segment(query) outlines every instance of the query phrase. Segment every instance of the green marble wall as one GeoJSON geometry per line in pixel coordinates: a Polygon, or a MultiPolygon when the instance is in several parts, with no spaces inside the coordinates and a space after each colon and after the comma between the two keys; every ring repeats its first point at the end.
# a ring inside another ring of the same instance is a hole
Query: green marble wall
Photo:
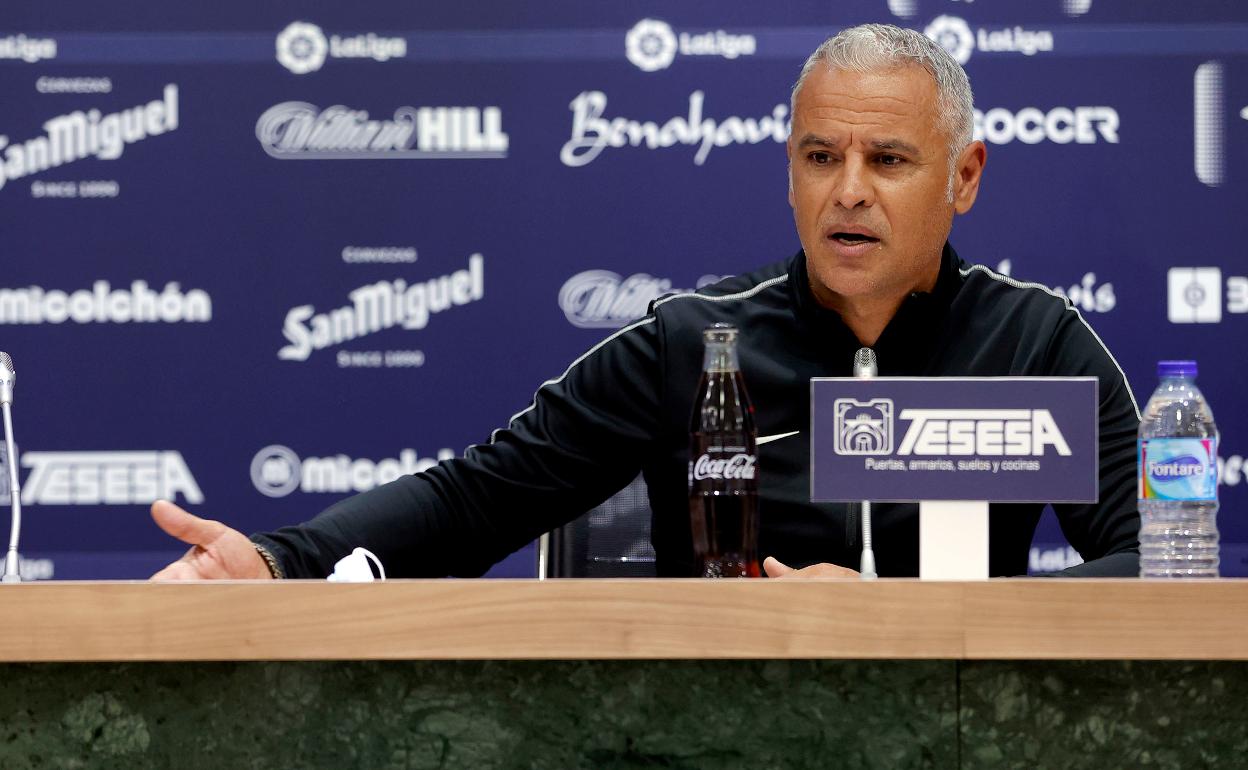
{"type": "Polygon", "coordinates": [[[1080,662],[610,661],[602,662],[420,662],[0,665],[0,768],[403,768],[771,768],[1236,767],[1248,765],[1248,664],[1080,662]]]}

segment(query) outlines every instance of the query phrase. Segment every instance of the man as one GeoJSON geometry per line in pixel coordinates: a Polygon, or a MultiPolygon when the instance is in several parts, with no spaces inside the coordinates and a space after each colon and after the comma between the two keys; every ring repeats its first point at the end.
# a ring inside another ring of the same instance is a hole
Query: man
{"type": "MultiPolygon", "coordinates": [[[[877,350],[880,375],[1094,375],[1100,379],[1100,503],[1056,507],[1064,532],[1087,561],[1070,574],[1135,575],[1138,561],[1134,481],[1138,409],[1121,370],[1075,309],[1060,297],[962,262],[946,242],[954,218],[975,203],[986,155],[983,142],[972,141],[972,96],[964,71],[941,49],[917,32],[871,24],[840,32],[810,56],[794,88],[789,197],[803,250],[792,259],[690,294],[658,299],[649,315],[611,335],[538,390],[533,402],[485,445],[470,448],[463,457],[341,502],[310,522],[248,539],[219,523],[199,519],[164,501],[152,507],[161,528],[194,546],[187,555],[155,576],[160,579],[235,577],[321,577],[357,545],[375,551],[393,576],[476,575],[538,534],[573,519],[644,472],[654,514],[652,534],[661,575],[691,575],[692,550],[687,503],[688,423],[702,356],[701,330],[715,321],[732,322],[741,330],[740,359],[761,435],[779,437],[759,446],[761,548],[769,576],[850,576],[858,555],[857,522],[849,505],[809,503],[809,379],[816,376],[849,376],[854,352],[864,344],[877,350]]],[[[879,575],[917,575],[917,506],[897,504],[875,506],[875,548],[879,575]]],[[[996,575],[1025,573],[1028,547],[1043,506],[1015,504],[991,508],[990,573],[996,575]]]]}

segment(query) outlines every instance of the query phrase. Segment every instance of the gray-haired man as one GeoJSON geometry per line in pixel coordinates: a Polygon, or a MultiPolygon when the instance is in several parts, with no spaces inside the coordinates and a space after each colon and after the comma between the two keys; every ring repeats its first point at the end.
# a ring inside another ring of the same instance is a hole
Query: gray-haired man
{"type": "MultiPolygon", "coordinates": [[[[1097,504],[1056,506],[1065,533],[1087,561],[1069,574],[1135,575],[1138,561],[1134,481],[1138,408],[1120,368],[1076,310],[1058,296],[963,262],[946,243],[954,218],[975,203],[986,156],[984,144],[971,139],[971,91],[964,72],[942,49],[916,32],[881,24],[847,29],[824,43],[806,62],[793,93],[789,197],[803,250],[793,258],[688,294],[657,300],[650,314],[607,338],[538,390],[533,402],[485,443],[451,461],[341,502],[308,523],[249,538],[219,523],[200,519],[164,501],[153,506],[153,515],[163,529],[194,546],[184,557],[156,575],[160,579],[285,576],[322,578],[339,558],[361,545],[380,555],[391,576],[475,575],[540,533],[580,515],[643,472],[649,487],[659,573],[691,575],[692,547],[686,500],[689,417],[701,363],[702,328],[723,320],[741,328],[740,358],[761,434],[777,439],[759,445],[761,548],[770,577],[852,575],[860,546],[849,507],[809,502],[809,378],[849,375],[854,351],[863,344],[877,350],[881,375],[1090,375],[1100,378],[1100,500],[1097,504]]],[[[878,573],[887,577],[918,574],[917,506],[894,503],[874,510],[878,573]]],[[[1024,573],[1029,543],[1043,506],[992,506],[990,573],[1024,573]]]]}

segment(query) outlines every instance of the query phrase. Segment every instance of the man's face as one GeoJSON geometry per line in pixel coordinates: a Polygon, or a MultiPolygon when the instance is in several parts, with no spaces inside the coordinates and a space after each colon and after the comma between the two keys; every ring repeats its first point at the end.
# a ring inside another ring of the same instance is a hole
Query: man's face
{"type": "Polygon", "coordinates": [[[870,73],[834,71],[822,66],[811,72],[797,96],[788,148],[791,178],[789,199],[807,259],[812,288],[821,304],[840,311],[850,304],[890,304],[894,307],[910,292],[934,287],[942,248],[949,232],[954,213],[969,209],[978,186],[978,166],[971,169],[969,184],[961,160],[954,186],[954,201],[949,200],[948,140],[938,124],[937,91],[932,77],[917,65],[870,73]]]}

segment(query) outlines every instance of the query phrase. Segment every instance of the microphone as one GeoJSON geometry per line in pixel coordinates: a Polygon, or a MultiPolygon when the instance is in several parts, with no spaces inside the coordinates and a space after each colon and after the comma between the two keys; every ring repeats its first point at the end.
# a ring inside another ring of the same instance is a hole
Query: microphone
{"type": "Polygon", "coordinates": [[[21,511],[20,491],[17,470],[17,457],[13,435],[11,407],[16,376],[11,357],[5,352],[0,352],[0,410],[3,414],[3,418],[11,503],[11,532],[2,581],[6,583],[21,582],[17,549],[20,533],[21,511]]]}
{"type": "MultiPolygon", "coordinates": [[[[862,550],[860,560],[860,575],[862,579],[874,579],[878,577],[876,570],[875,561],[872,545],[871,502],[865,500],[860,503],[861,517],[861,528],[862,550]]],[[[875,378],[878,374],[877,358],[873,350],[867,346],[858,350],[854,357],[854,377],[861,379],[875,378]]]]}

